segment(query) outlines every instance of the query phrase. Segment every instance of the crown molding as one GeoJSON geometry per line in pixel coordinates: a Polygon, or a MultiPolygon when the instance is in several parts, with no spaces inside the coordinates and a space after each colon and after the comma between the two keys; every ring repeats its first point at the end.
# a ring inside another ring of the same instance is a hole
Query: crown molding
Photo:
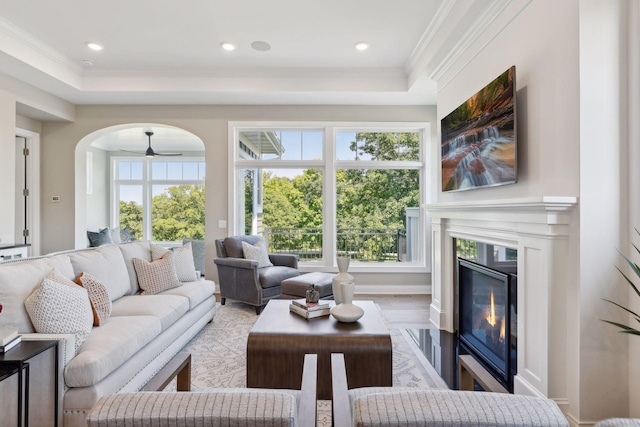
{"type": "Polygon", "coordinates": [[[442,4],[405,65],[405,69],[409,77],[409,85],[426,73],[428,78],[438,83],[439,90],[446,85],[457,72],[487,46],[492,39],[498,34],[530,4],[532,0],[496,0],[489,2],[476,2],[465,0],[451,0],[442,4]],[[466,30],[456,31],[458,27],[466,28],[466,30]]]}
{"type": "Polygon", "coordinates": [[[52,47],[26,32],[10,22],[0,17],[0,50],[11,57],[71,86],[77,88],[81,86],[83,67],[72,60],[52,47]]]}

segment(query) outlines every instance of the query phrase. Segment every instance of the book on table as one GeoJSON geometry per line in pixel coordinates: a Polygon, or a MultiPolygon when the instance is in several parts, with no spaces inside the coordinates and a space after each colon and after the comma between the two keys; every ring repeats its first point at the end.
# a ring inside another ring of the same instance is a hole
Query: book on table
{"type": "Polygon", "coordinates": [[[10,342],[18,336],[18,330],[14,328],[0,328],[0,346],[4,346],[10,342]]]}
{"type": "Polygon", "coordinates": [[[17,345],[21,342],[21,335],[17,335],[10,341],[7,344],[0,346],[0,353],[3,353],[9,350],[17,345]]]}
{"type": "Polygon", "coordinates": [[[316,303],[307,303],[305,299],[292,300],[292,304],[296,306],[305,310],[310,311],[322,310],[330,308],[330,304],[328,301],[324,301],[316,303]]]}
{"type": "Polygon", "coordinates": [[[315,318],[317,317],[328,316],[330,313],[330,307],[327,306],[326,308],[314,310],[306,310],[300,307],[296,304],[292,302],[289,306],[290,312],[297,314],[307,319],[315,318]]]}

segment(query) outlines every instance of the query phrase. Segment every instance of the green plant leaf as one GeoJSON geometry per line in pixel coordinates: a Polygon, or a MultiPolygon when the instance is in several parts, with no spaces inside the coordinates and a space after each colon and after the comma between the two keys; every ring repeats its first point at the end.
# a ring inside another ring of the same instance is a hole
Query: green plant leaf
{"type": "Polygon", "coordinates": [[[622,329],[622,330],[618,332],[636,335],[640,335],[640,330],[635,329],[617,322],[610,321],[602,319],[599,319],[602,321],[609,324],[613,325],[622,329]]]}
{"type": "Polygon", "coordinates": [[[621,308],[631,314],[638,320],[640,319],[640,315],[639,315],[636,313],[613,301],[606,299],[602,299],[605,301],[617,306],[617,307],[621,308]]]}
{"type": "MultiPolygon", "coordinates": [[[[640,277],[640,267],[636,264],[631,261],[628,257],[620,252],[622,256],[627,262],[638,277],[640,277]]],[[[640,296],[640,292],[636,286],[630,281],[622,271],[618,268],[619,272],[620,271],[630,284],[638,296],[640,296]]]]}
{"type": "Polygon", "coordinates": [[[616,267],[632,288],[636,293],[639,297],[640,295],[640,291],[635,285],[627,276],[621,269],[616,266],[616,267]]]}

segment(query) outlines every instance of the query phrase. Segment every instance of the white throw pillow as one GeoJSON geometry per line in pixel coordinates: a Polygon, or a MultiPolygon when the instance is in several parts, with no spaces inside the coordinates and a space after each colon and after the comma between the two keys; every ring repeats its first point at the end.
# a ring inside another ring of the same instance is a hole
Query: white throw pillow
{"type": "Polygon", "coordinates": [[[163,258],[150,262],[137,258],[132,259],[136,272],[140,288],[142,289],[141,295],[151,295],[156,294],[165,290],[181,286],[180,282],[178,279],[173,258],[172,252],[167,252],[163,258]]]}
{"type": "Polygon", "coordinates": [[[242,244],[243,254],[245,259],[254,260],[258,262],[258,267],[260,268],[273,266],[269,258],[266,246],[263,240],[259,240],[254,246],[248,243],[243,241],[242,244]]]}
{"type": "Polygon", "coordinates": [[[187,243],[173,250],[173,255],[178,279],[182,282],[190,282],[198,280],[198,277],[196,272],[193,254],[192,245],[191,243],[187,243]]]}
{"type": "Polygon", "coordinates": [[[74,334],[76,338],[76,351],[89,335],[93,324],[93,315],[87,291],[54,269],[44,278],[42,282],[25,301],[25,307],[37,333],[58,334],[74,334]]]}
{"type": "Polygon", "coordinates": [[[94,277],[88,273],[83,272],[75,279],[75,283],[81,286],[87,290],[88,295],[92,309],[93,315],[93,326],[100,326],[106,323],[112,312],[112,303],[106,288],[103,284],[94,277]]]}

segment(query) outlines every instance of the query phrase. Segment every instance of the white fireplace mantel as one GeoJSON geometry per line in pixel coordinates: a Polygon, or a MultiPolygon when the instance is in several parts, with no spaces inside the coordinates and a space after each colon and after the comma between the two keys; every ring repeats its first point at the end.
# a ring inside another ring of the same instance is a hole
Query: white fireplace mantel
{"type": "Polygon", "coordinates": [[[566,370],[566,351],[567,331],[566,324],[567,294],[566,283],[571,277],[571,271],[575,268],[568,256],[571,246],[574,212],[578,202],[576,197],[544,197],[486,201],[472,201],[430,204],[422,205],[431,219],[432,247],[432,301],[429,320],[438,328],[454,333],[456,288],[455,279],[455,253],[454,238],[462,238],[518,249],[518,372],[514,380],[515,393],[543,396],[554,398],[559,405],[566,403],[567,385],[563,375],[558,375],[566,370]]]}

